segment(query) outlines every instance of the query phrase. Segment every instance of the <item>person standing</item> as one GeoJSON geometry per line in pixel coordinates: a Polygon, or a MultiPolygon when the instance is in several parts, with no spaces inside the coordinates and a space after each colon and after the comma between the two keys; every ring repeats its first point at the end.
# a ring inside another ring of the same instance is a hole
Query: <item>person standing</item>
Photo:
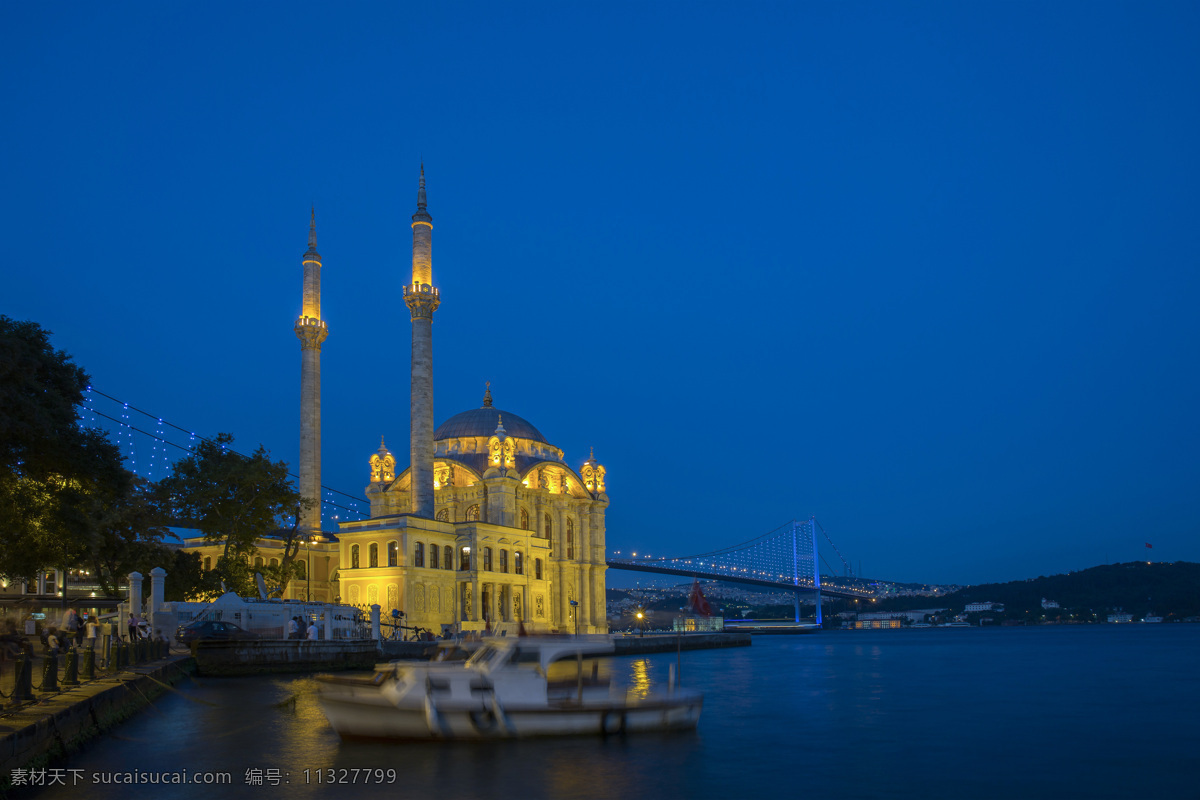
{"type": "Polygon", "coordinates": [[[60,628],[64,631],[63,640],[68,641],[74,639],[78,640],[81,627],[80,617],[74,608],[68,608],[63,615],[60,628]]]}
{"type": "Polygon", "coordinates": [[[296,616],[289,619],[287,626],[287,636],[286,638],[290,640],[299,638],[299,627],[296,616]]]}
{"type": "Polygon", "coordinates": [[[315,620],[312,620],[307,629],[307,639],[311,641],[316,641],[318,638],[318,629],[315,620]]]}

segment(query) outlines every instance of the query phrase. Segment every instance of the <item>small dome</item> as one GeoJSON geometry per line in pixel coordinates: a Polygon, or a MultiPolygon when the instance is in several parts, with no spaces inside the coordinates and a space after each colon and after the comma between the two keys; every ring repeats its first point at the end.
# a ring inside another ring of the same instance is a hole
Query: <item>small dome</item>
{"type": "Polygon", "coordinates": [[[464,437],[491,437],[503,417],[503,425],[508,436],[526,439],[549,444],[543,435],[530,423],[515,414],[488,405],[456,414],[441,424],[434,433],[434,440],[440,440],[464,437]]]}

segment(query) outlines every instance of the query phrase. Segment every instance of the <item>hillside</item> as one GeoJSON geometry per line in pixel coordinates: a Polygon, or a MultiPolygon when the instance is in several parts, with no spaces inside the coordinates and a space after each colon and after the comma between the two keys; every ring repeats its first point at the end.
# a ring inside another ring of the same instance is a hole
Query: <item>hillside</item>
{"type": "MultiPolygon", "coordinates": [[[[1103,620],[1107,614],[1120,610],[1133,614],[1135,619],[1154,612],[1169,621],[1200,615],[1200,564],[1188,562],[1159,563],[1130,562],[1095,567],[1063,575],[1045,576],[1019,581],[969,586],[940,598],[936,604],[950,609],[952,613],[960,613],[969,602],[991,602],[1004,603],[1005,613],[986,612],[987,616],[1006,619],[1068,618],[1103,620]],[[1042,610],[1042,598],[1058,602],[1062,609],[1042,610]]],[[[877,610],[903,610],[930,606],[930,598],[904,597],[879,602],[877,610]]]]}

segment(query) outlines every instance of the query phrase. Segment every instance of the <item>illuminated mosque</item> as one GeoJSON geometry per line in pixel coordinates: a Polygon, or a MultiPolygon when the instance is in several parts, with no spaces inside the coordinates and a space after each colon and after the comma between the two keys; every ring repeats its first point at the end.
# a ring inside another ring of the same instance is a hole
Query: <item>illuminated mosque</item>
{"type": "MultiPolygon", "coordinates": [[[[606,632],[605,606],[605,468],[592,456],[576,471],[534,425],[513,413],[494,407],[489,384],[480,407],[456,414],[434,429],[432,323],[442,298],[432,279],[432,218],[427,209],[423,167],[413,216],[412,279],[402,288],[412,325],[409,469],[396,473],[396,459],[383,442],[369,460],[370,519],[340,523],[336,537],[321,533],[320,505],[301,512],[300,526],[308,543],[296,560],[306,564],[304,578],[290,582],[286,597],[380,606],[385,618],[393,608],[404,612],[407,624],[441,632],[447,625],[462,630],[523,625],[529,632],[606,632]]],[[[299,487],[302,497],[320,499],[320,353],[329,331],[320,311],[321,257],[317,251],[314,213],[303,263],[303,308],[294,326],[302,351],[299,487]]],[[[271,545],[261,548],[269,558],[271,545]]]]}

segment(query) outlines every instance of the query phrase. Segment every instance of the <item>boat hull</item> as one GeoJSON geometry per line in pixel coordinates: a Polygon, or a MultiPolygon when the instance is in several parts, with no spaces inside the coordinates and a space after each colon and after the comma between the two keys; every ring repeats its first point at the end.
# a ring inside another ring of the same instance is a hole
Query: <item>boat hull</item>
{"type": "Polygon", "coordinates": [[[320,701],[327,717],[339,736],[348,740],[398,740],[527,738],[572,735],[614,735],[652,731],[686,730],[697,727],[702,706],[702,695],[680,692],[628,704],[614,703],[565,704],[539,707],[505,707],[496,701],[484,699],[471,708],[439,708],[427,699],[422,705],[392,704],[383,692],[364,690],[322,691],[320,701]]]}

